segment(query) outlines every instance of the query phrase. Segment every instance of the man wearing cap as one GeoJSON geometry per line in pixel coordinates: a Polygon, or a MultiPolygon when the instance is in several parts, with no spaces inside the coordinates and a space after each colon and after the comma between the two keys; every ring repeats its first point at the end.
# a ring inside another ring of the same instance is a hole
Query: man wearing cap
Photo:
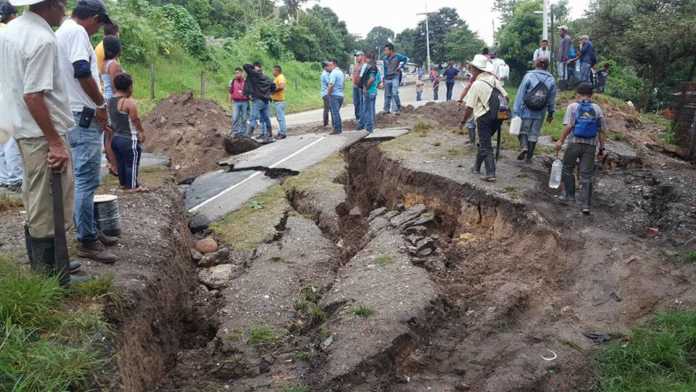
{"type": "MultiPolygon", "coordinates": [[[[23,198],[26,215],[25,235],[28,256],[33,270],[62,274],[55,266],[55,239],[51,182],[52,172],[59,172],[62,184],[65,225],[70,226],[72,218],[74,184],[71,158],[65,137],[69,128],[74,125],[65,84],[65,77],[60,71],[57,40],[51,26],[59,26],[65,15],[65,0],[12,0],[14,6],[29,6],[29,9],[7,26],[0,34],[0,89],[5,95],[7,107],[3,107],[3,114],[10,117],[14,136],[18,144],[25,170],[24,175],[23,198]]],[[[61,274],[61,282],[75,281],[61,274]]],[[[71,269],[79,268],[79,264],[71,263],[71,269]]]]}
{"type": "Polygon", "coordinates": [[[0,2],[0,30],[4,27],[11,21],[17,17],[17,9],[11,4],[7,2],[0,2]]]}
{"type": "Polygon", "coordinates": [[[355,118],[356,122],[360,122],[360,117],[362,113],[362,104],[363,92],[360,85],[361,79],[362,74],[366,66],[364,53],[362,51],[358,51],[354,53],[355,57],[355,63],[353,67],[352,75],[353,95],[353,101],[355,118]]]}
{"type": "Polygon", "coordinates": [[[77,249],[79,256],[105,263],[114,263],[117,259],[115,255],[103,247],[117,244],[117,239],[98,232],[94,215],[94,196],[100,182],[100,173],[102,156],[101,151],[103,131],[111,132],[107,125],[106,102],[99,88],[99,73],[96,54],[91,45],[90,36],[95,35],[104,24],[111,24],[103,2],[99,0],[78,0],[71,17],[65,20],[56,32],[60,61],[60,71],[65,78],[70,106],[76,126],[68,131],[68,138],[71,148],[75,181],[75,199],[74,218],[78,243],[77,249]]]}
{"type": "Polygon", "coordinates": [[[568,32],[568,27],[564,25],[559,27],[559,32],[561,39],[559,45],[559,50],[556,58],[558,59],[558,74],[559,80],[563,81],[568,79],[568,68],[569,54],[572,44],[572,39],[568,32]]]}
{"type": "Polygon", "coordinates": [[[586,82],[591,83],[592,69],[597,62],[595,53],[593,45],[588,35],[582,35],[581,38],[581,48],[579,53],[576,59],[580,61],[580,80],[586,82]]]}
{"type": "Polygon", "coordinates": [[[489,102],[495,88],[504,96],[508,96],[502,85],[495,75],[495,68],[485,55],[476,55],[470,63],[470,70],[474,80],[466,96],[464,117],[462,122],[466,123],[471,116],[476,120],[479,136],[478,152],[472,174],[481,175],[481,165],[485,163],[486,174],[480,177],[483,181],[496,182],[496,172],[494,154],[492,144],[492,137],[499,125],[498,113],[491,113],[489,102]]]}

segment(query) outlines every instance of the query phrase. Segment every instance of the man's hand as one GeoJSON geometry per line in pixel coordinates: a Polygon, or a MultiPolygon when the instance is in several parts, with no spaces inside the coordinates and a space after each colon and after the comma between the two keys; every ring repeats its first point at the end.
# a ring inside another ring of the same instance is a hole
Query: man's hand
{"type": "Polygon", "coordinates": [[[383,89],[384,87],[384,82],[380,82],[380,84],[378,86],[379,89],[383,89]]]}
{"type": "Polygon", "coordinates": [[[96,111],[95,118],[97,122],[101,127],[101,128],[106,130],[108,126],[108,116],[107,112],[105,108],[98,108],[96,111]]]}
{"type": "Polygon", "coordinates": [[[53,143],[49,142],[49,150],[47,158],[48,164],[51,169],[62,171],[64,170],[70,158],[69,153],[63,141],[59,138],[53,143]]]}
{"type": "Polygon", "coordinates": [[[144,144],[146,141],[146,137],[144,133],[140,132],[138,132],[137,137],[139,143],[144,144]]]}
{"type": "Polygon", "coordinates": [[[557,153],[561,151],[563,144],[564,143],[560,140],[555,143],[555,149],[557,153]]]}

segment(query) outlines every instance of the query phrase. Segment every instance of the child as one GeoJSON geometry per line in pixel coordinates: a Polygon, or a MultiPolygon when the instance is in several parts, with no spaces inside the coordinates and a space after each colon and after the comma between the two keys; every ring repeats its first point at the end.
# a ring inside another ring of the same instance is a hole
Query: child
{"type": "Polygon", "coordinates": [[[418,102],[422,101],[422,96],[424,89],[424,83],[422,79],[420,78],[418,78],[416,82],[416,101],[418,102]]]}
{"type": "Polygon", "coordinates": [[[118,168],[119,179],[121,187],[130,191],[140,192],[148,190],[139,186],[138,175],[142,145],[145,141],[145,134],[138,113],[136,102],[131,98],[133,90],[133,82],[131,76],[125,73],[120,73],[113,79],[114,95],[108,102],[109,117],[113,131],[112,148],[116,156],[118,168]]]}
{"type": "Polygon", "coordinates": [[[433,100],[436,101],[438,100],[439,91],[439,87],[441,78],[438,72],[435,67],[433,67],[430,72],[430,78],[432,83],[433,93],[433,100]]]}
{"type": "Polygon", "coordinates": [[[567,137],[568,145],[563,160],[562,180],[564,187],[564,193],[561,197],[562,202],[575,202],[575,178],[574,173],[577,159],[580,159],[580,180],[582,188],[582,214],[590,214],[592,191],[592,181],[597,143],[599,146],[599,152],[600,156],[604,154],[605,133],[607,129],[606,120],[600,107],[592,101],[593,90],[591,84],[583,81],[577,88],[577,96],[578,102],[572,103],[567,108],[563,123],[565,127],[560,139],[556,144],[556,151],[559,153],[567,137]]]}

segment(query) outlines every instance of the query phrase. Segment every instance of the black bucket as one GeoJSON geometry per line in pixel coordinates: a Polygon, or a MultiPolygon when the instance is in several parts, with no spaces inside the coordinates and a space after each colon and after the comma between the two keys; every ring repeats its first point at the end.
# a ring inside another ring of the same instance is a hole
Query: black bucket
{"type": "Polygon", "coordinates": [[[121,236],[120,219],[120,215],[118,205],[118,198],[114,195],[96,195],[94,199],[94,213],[97,226],[97,229],[108,236],[121,236]]]}

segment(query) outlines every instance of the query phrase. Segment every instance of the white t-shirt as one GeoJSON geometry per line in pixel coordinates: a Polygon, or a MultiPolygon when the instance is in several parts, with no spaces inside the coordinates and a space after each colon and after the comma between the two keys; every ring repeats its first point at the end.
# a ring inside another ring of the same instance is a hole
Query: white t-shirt
{"type": "Polygon", "coordinates": [[[73,63],[81,60],[89,62],[92,76],[97,86],[99,86],[99,74],[97,64],[96,54],[91,44],[90,39],[86,30],[72,19],[68,17],[56,32],[59,50],[61,69],[66,81],[71,110],[74,112],[82,112],[84,106],[95,110],[97,106],[82,88],[79,81],[74,76],[74,72],[73,63]]]}
{"type": "Polygon", "coordinates": [[[68,95],[65,83],[65,78],[60,67],[59,52],[54,32],[45,20],[31,11],[26,11],[5,27],[0,34],[0,87],[8,107],[3,107],[0,115],[10,116],[15,138],[20,139],[43,137],[43,133],[31,115],[24,101],[24,94],[42,92],[52,121],[57,132],[64,136],[68,129],[75,126],[68,102],[68,95]]]}
{"type": "Polygon", "coordinates": [[[535,50],[533,57],[533,61],[535,61],[535,62],[540,59],[545,59],[550,61],[551,55],[550,56],[550,51],[548,48],[546,49],[539,48],[535,50]]]}

